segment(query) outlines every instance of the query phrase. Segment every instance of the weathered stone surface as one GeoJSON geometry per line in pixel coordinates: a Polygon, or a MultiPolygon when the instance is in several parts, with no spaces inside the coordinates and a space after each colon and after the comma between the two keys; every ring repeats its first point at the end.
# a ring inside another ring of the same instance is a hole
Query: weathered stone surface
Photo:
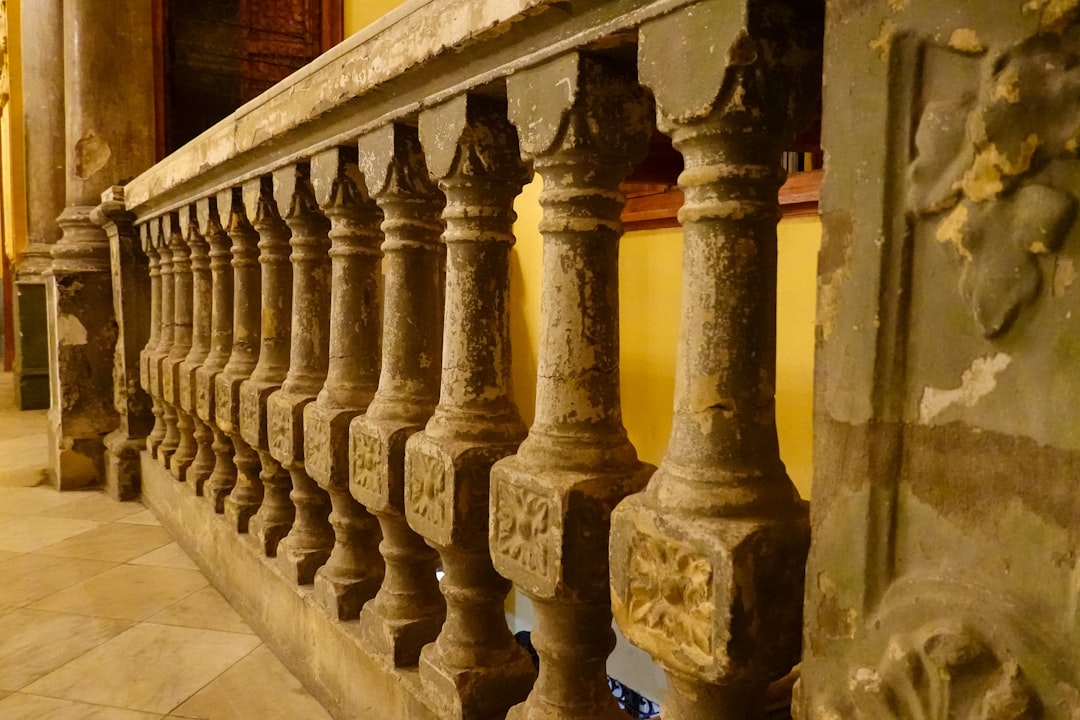
{"type": "Polygon", "coordinates": [[[261,280],[259,266],[258,236],[248,220],[248,212],[240,188],[232,188],[217,195],[216,199],[219,216],[226,218],[228,235],[232,242],[233,301],[231,350],[224,368],[214,379],[214,407],[216,424],[222,435],[215,438],[215,454],[219,456],[229,453],[226,436],[233,446],[235,474],[225,465],[222,473],[213,473],[204,488],[204,494],[217,513],[224,512],[238,532],[247,532],[249,519],[256,511],[262,499],[259,458],[241,435],[240,388],[255,369],[261,337],[260,298],[261,280]]]}
{"type": "Polygon", "coordinates": [[[366,412],[353,420],[350,429],[350,493],[378,518],[384,537],[379,549],[385,560],[385,577],[376,597],[364,606],[360,619],[374,651],[397,666],[416,665],[421,648],[436,636],[445,616],[445,605],[434,576],[439,557],[406,525],[404,499],[405,444],[409,436],[421,429],[433,411],[438,397],[443,298],[443,253],[438,241],[443,228],[439,215],[444,199],[429,177],[416,129],[400,125],[389,125],[360,139],[360,167],[368,190],[384,213],[384,318],[380,385],[366,412]]]}
{"type": "Polygon", "coordinates": [[[502,608],[511,585],[493,570],[487,544],[489,472],[494,462],[514,452],[526,431],[512,399],[510,381],[509,252],[513,242],[513,201],[529,175],[527,165],[522,162],[515,130],[506,118],[505,103],[477,96],[463,96],[421,114],[419,126],[428,166],[446,196],[444,241],[447,247],[446,307],[440,401],[424,430],[407,440],[405,462],[405,509],[410,525],[440,553],[445,574],[440,584],[447,606],[447,618],[436,641],[421,651],[420,675],[433,700],[446,716],[460,719],[499,716],[526,697],[536,673],[531,659],[512,638],[502,608]]]}
{"type": "Polygon", "coordinates": [[[819,277],[813,540],[807,572],[802,688],[795,708],[801,718],[882,717],[1071,718],[1079,713],[1076,660],[1076,474],[1080,443],[1074,418],[1080,406],[1074,366],[1079,304],[1072,270],[1077,260],[1077,115],[1077,3],[894,3],[872,2],[851,13],[830,12],[826,29],[824,138],[832,165],[821,200],[824,230],[819,277]],[[887,98],[888,103],[862,103],[857,121],[842,110],[843,98],[887,98]]]}
{"type": "Polygon", "coordinates": [[[291,486],[289,475],[270,452],[267,416],[267,398],[281,386],[288,371],[292,307],[292,269],[289,259],[289,229],[281,218],[281,210],[288,211],[288,203],[275,198],[273,177],[266,175],[247,182],[243,188],[244,205],[255,210],[254,229],[258,232],[261,270],[261,331],[258,361],[250,377],[240,386],[240,429],[243,440],[257,453],[262,466],[260,475],[263,491],[257,514],[250,516],[250,507],[242,509],[237,503],[238,497],[230,496],[228,511],[240,520],[245,515],[251,518],[249,529],[268,556],[276,555],[278,542],[289,532],[296,511],[288,497],[291,486]]]}
{"type": "Polygon", "coordinates": [[[167,467],[169,459],[176,449],[180,439],[177,424],[177,412],[165,393],[168,374],[165,370],[165,362],[171,351],[174,340],[175,316],[175,279],[172,249],[169,244],[164,219],[158,218],[150,222],[150,236],[159,256],[161,297],[160,304],[161,325],[158,345],[150,356],[148,374],[152,394],[157,393],[162,411],[162,420],[165,430],[155,451],[155,458],[167,467]]]}
{"type": "Polygon", "coordinates": [[[175,410],[177,417],[176,424],[179,437],[176,449],[168,461],[168,467],[178,481],[184,482],[189,468],[195,457],[197,449],[194,433],[195,427],[191,413],[183,407],[183,373],[182,366],[192,349],[193,311],[193,279],[190,247],[184,236],[186,222],[182,221],[180,212],[167,214],[163,226],[172,253],[173,267],[174,306],[173,341],[170,351],[162,363],[162,379],[163,397],[175,410]]]}
{"type": "Polygon", "coordinates": [[[157,450],[165,435],[164,413],[161,397],[156,381],[156,373],[151,370],[157,365],[155,357],[160,340],[162,325],[162,289],[160,257],[154,237],[151,233],[151,223],[144,223],[139,229],[142,248],[148,259],[148,268],[150,292],[150,306],[149,335],[145,346],[139,353],[139,381],[142,388],[151,398],[154,424],[146,440],[146,448],[155,458],[157,450]]]}
{"type": "Polygon", "coordinates": [[[274,174],[278,197],[287,198],[288,208],[285,220],[291,232],[291,261],[294,268],[291,341],[289,369],[280,390],[269,396],[267,407],[271,455],[289,472],[292,482],[290,499],[295,508],[295,519],[289,533],[280,543],[277,556],[287,575],[298,584],[312,584],[316,572],[328,559],[334,543],[334,533],[329,521],[330,497],[308,474],[304,464],[304,408],[314,400],[325,380],[329,359],[330,287],[330,222],[320,212],[310,177],[310,165],[288,166],[274,174]]]}
{"type": "Polygon", "coordinates": [[[105,229],[109,238],[114,310],[118,332],[114,357],[114,405],[119,415],[119,427],[105,437],[106,455],[105,489],[115,500],[133,500],[139,495],[139,452],[145,445],[153,423],[150,398],[140,386],[139,355],[149,334],[150,313],[145,300],[150,291],[150,279],[146,256],[142,250],[137,232],[133,225],[134,217],[124,209],[122,188],[116,187],[106,191],[91,217],[105,229]]]}
{"type": "Polygon", "coordinates": [[[617,718],[624,715],[607,688],[605,661],[614,646],[607,581],[607,544],[610,512],[618,500],[643,486],[653,468],[639,462],[622,423],[619,389],[618,247],[623,199],[617,188],[646,149],[652,128],[651,105],[630,72],[612,62],[573,52],[556,61],[513,76],[508,82],[509,116],[518,129],[523,150],[543,178],[541,231],[544,247],[536,418],[517,454],[497,462],[491,470],[490,546],[495,568],[533,600],[538,622],[531,636],[540,659],[539,678],[525,702],[510,709],[508,719],[617,718]]]}
{"type": "Polygon", "coordinates": [[[332,552],[315,577],[315,595],[334,617],[343,620],[356,619],[363,605],[375,595],[384,577],[384,563],[377,547],[382,535],[377,520],[349,493],[349,427],[351,420],[367,408],[377,388],[380,362],[381,318],[380,266],[381,212],[368,196],[352,149],[336,148],[313,157],[311,175],[317,202],[330,220],[331,296],[329,324],[329,357],[326,381],[314,402],[304,407],[305,465],[312,478],[331,496],[332,509],[329,519],[336,535],[332,552]]]}

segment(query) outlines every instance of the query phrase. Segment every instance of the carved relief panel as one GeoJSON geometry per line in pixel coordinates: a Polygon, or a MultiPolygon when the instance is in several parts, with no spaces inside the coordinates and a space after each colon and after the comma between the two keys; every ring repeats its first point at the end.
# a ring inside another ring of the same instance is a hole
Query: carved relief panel
{"type": "Polygon", "coordinates": [[[883,1],[830,3],[826,49],[824,135],[829,167],[821,208],[825,232],[819,266],[814,538],[808,570],[803,677],[797,709],[803,718],[1078,718],[1078,632],[1080,504],[1073,479],[1080,463],[1080,289],[1074,287],[1080,242],[1076,221],[1080,188],[1080,3],[1071,0],[883,1]]]}

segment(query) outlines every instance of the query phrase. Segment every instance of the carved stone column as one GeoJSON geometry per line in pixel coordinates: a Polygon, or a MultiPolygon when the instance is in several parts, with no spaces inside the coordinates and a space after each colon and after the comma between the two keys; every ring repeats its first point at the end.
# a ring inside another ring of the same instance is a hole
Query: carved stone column
{"type": "MultiPolygon", "coordinates": [[[[249,206],[238,187],[220,192],[216,198],[219,214],[227,217],[227,232],[232,242],[233,306],[231,351],[226,365],[214,379],[214,407],[217,426],[222,435],[218,437],[215,452],[219,457],[229,451],[223,445],[226,435],[233,447],[234,476],[227,464],[209,478],[204,488],[204,495],[218,513],[225,512],[230,522],[241,533],[248,531],[248,521],[258,508],[263,496],[263,487],[259,474],[261,466],[259,456],[241,435],[241,389],[256,367],[261,339],[261,288],[259,236],[248,220],[249,206]]],[[[276,462],[269,469],[276,469],[276,462]]]]}
{"type": "MultiPolygon", "coordinates": [[[[195,371],[195,390],[196,416],[210,431],[214,460],[212,468],[203,485],[194,481],[189,487],[193,493],[207,495],[206,486],[222,500],[215,500],[215,511],[223,510],[223,493],[229,491],[236,483],[233,441],[217,423],[215,387],[216,379],[224,370],[232,351],[234,314],[233,309],[233,272],[230,265],[230,239],[221,223],[218,207],[223,205],[229,213],[229,201],[219,204],[217,197],[202,198],[196,205],[197,219],[209,248],[208,254],[210,277],[210,307],[209,350],[205,358],[195,371]]],[[[233,196],[230,189],[228,199],[233,196]]]]}
{"type": "Polygon", "coordinates": [[[440,586],[447,603],[447,618],[436,641],[422,649],[419,673],[427,691],[449,718],[501,717],[510,706],[525,699],[536,677],[532,659],[514,639],[505,621],[504,602],[512,584],[494,572],[488,546],[489,472],[494,462],[515,452],[527,431],[512,399],[509,299],[509,253],[513,243],[513,202],[531,173],[521,159],[516,132],[506,117],[506,104],[478,96],[462,96],[420,115],[420,132],[429,168],[445,194],[447,265],[441,399],[425,430],[412,436],[406,445],[405,480],[406,515],[411,526],[439,551],[445,573],[440,586]]]}
{"type": "Polygon", "coordinates": [[[605,661],[614,646],[607,575],[609,515],[616,502],[643,486],[652,468],[640,462],[622,424],[619,367],[618,255],[623,199],[617,187],[645,152],[652,128],[651,105],[630,72],[588,55],[571,54],[508,79],[509,116],[518,128],[524,152],[531,157],[545,184],[541,195],[544,254],[536,418],[517,455],[498,461],[491,471],[490,541],[495,568],[534,601],[537,622],[531,637],[540,659],[539,677],[526,702],[512,708],[507,718],[536,720],[626,717],[608,690],[605,661]]]}
{"type": "Polygon", "coordinates": [[[59,241],[51,247],[52,263],[47,283],[50,325],[50,382],[51,388],[50,443],[57,486],[63,490],[101,483],[105,476],[103,436],[117,428],[119,419],[113,404],[112,368],[117,329],[113,314],[108,238],[89,216],[105,190],[122,179],[135,175],[153,163],[153,86],[150,9],[142,0],[70,0],[63,3],[65,47],[63,51],[66,153],[65,209],[58,220],[63,232],[59,241]],[[123,77],[124,93],[114,92],[118,79],[123,77]],[[123,43],[114,42],[118,34],[124,37],[123,43]]]}
{"type": "Polygon", "coordinates": [[[186,243],[189,250],[192,292],[191,309],[191,346],[188,354],[178,368],[178,394],[180,407],[192,424],[193,456],[184,475],[184,481],[188,483],[193,494],[201,495],[203,485],[215,466],[215,457],[212,447],[213,435],[208,426],[197,414],[197,395],[196,373],[209,353],[211,338],[211,308],[212,296],[209,244],[200,231],[200,224],[195,205],[190,205],[183,214],[187,229],[186,243]]]}
{"type": "Polygon", "coordinates": [[[139,375],[141,388],[152,398],[153,427],[146,439],[146,449],[155,457],[166,432],[163,415],[164,411],[158,385],[156,384],[157,370],[152,370],[156,365],[156,352],[159,344],[162,327],[162,281],[160,255],[156,246],[155,236],[151,229],[156,220],[141,225],[139,230],[142,247],[148,259],[148,269],[150,292],[150,306],[149,337],[139,356],[139,375]]]}
{"type": "MultiPolygon", "coordinates": [[[[296,510],[289,498],[292,483],[289,474],[271,454],[267,417],[267,399],[284,381],[289,367],[292,309],[292,268],[290,262],[289,229],[281,218],[279,207],[287,212],[291,204],[291,193],[275,197],[274,180],[269,175],[247,182],[243,189],[245,204],[257,210],[253,225],[259,236],[261,274],[261,341],[257,365],[240,390],[242,438],[257,452],[262,465],[261,479],[264,493],[249,527],[267,556],[275,556],[279,541],[289,532],[296,510]]],[[[251,510],[235,505],[236,497],[229,502],[239,517],[251,510]]]]}
{"type": "Polygon", "coordinates": [[[105,437],[106,455],[106,492],[117,501],[138,499],[140,486],[139,453],[144,448],[153,423],[150,398],[140,386],[140,353],[150,332],[151,310],[146,301],[151,294],[151,276],[158,274],[159,268],[150,269],[134,225],[134,216],[125,210],[123,188],[114,187],[104,193],[93,217],[105,230],[109,238],[113,283],[113,306],[118,328],[118,335],[114,359],[114,403],[119,416],[119,428],[105,437]]]}
{"type": "Polygon", "coordinates": [[[168,241],[169,235],[164,217],[151,221],[151,236],[160,259],[161,305],[161,326],[158,344],[151,356],[149,373],[152,391],[157,393],[162,410],[162,421],[166,430],[156,449],[155,458],[167,469],[169,460],[176,449],[180,439],[177,423],[177,413],[164,390],[165,362],[171,351],[174,340],[175,314],[174,312],[175,302],[173,251],[168,241]]]}
{"type": "Polygon", "coordinates": [[[674,720],[760,716],[766,684],[786,674],[798,659],[804,566],[809,537],[807,507],[788,478],[779,455],[775,417],[776,252],[777,192],[784,179],[779,156],[795,135],[793,111],[813,106],[821,19],[779,3],[748,2],[749,10],[718,3],[676,13],[642,27],[639,66],[643,82],[654,91],[660,124],[686,161],[679,182],[686,198],[679,215],[684,235],[682,314],[673,425],[667,453],[645,492],[623,501],[613,514],[611,557],[613,609],[620,627],[629,639],[650,653],[669,675],[668,691],[662,702],[665,717],[674,720]],[[700,75],[672,81],[670,48],[678,43],[700,75]],[[731,26],[732,17],[750,18],[731,26]],[[723,34],[705,32],[723,26],[723,34]]]}
{"type": "Polygon", "coordinates": [[[329,222],[320,212],[311,183],[310,166],[296,165],[274,173],[279,194],[292,198],[285,221],[291,231],[291,260],[294,270],[290,359],[288,373],[279,391],[272,394],[267,402],[270,447],[272,455],[289,472],[292,482],[291,500],[295,508],[295,521],[278,548],[279,564],[296,584],[312,584],[317,569],[327,561],[334,544],[334,532],[329,522],[330,498],[309,476],[304,466],[304,408],[313,401],[325,382],[329,356],[330,291],[329,222]]]}
{"type": "Polygon", "coordinates": [[[185,482],[187,470],[194,459],[197,451],[192,416],[182,405],[181,378],[181,365],[187,359],[192,347],[193,307],[193,281],[190,246],[184,236],[184,228],[189,225],[187,216],[182,221],[180,211],[167,214],[165,222],[169,233],[169,244],[173,254],[174,315],[173,346],[163,362],[163,395],[176,411],[179,440],[176,450],[168,461],[169,470],[178,481],[185,482]]]}
{"type": "Polygon", "coordinates": [[[321,603],[339,620],[355,620],[364,604],[375,595],[384,576],[384,563],[377,547],[382,536],[377,521],[349,492],[349,422],[367,408],[377,388],[380,368],[381,332],[381,213],[367,194],[357,165],[355,151],[337,148],[313,157],[311,174],[316,198],[331,223],[331,286],[329,358],[326,382],[315,401],[304,408],[305,464],[310,476],[331,496],[332,510],[329,519],[335,533],[335,544],[328,560],[315,575],[315,593],[321,603]]]}
{"type": "Polygon", "coordinates": [[[369,191],[383,212],[385,292],[384,297],[382,364],[378,390],[366,413],[352,420],[350,434],[350,489],[353,496],[377,516],[384,536],[379,549],[385,560],[385,577],[376,597],[365,605],[360,616],[372,651],[386,657],[396,666],[416,665],[421,648],[436,637],[445,616],[445,605],[435,577],[438,555],[408,526],[404,514],[404,454],[407,438],[422,428],[432,414],[438,397],[441,344],[443,281],[443,251],[438,242],[443,229],[440,214],[444,199],[429,177],[415,128],[391,124],[360,139],[359,164],[369,191]]]}
{"type": "Polygon", "coordinates": [[[21,94],[25,160],[25,198],[27,241],[13,263],[14,281],[15,358],[13,367],[17,407],[24,410],[49,408],[49,352],[45,276],[51,265],[51,246],[60,239],[61,231],[55,220],[65,207],[65,124],[64,101],[64,45],[62,0],[42,0],[38,2],[20,3],[18,24],[9,28],[20,35],[21,94]]]}

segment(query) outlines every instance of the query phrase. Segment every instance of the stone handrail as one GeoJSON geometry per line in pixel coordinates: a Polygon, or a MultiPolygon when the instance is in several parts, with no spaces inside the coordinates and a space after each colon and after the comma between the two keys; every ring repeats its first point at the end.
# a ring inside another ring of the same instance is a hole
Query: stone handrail
{"type": "Polygon", "coordinates": [[[820,70],[822,3],[792,0],[432,0],[409,4],[279,84],[125,186],[108,192],[99,214],[113,241],[114,293],[122,337],[116,376],[150,394],[153,410],[128,402],[108,446],[115,472],[134,472],[145,435],[143,466],[167,472],[235,533],[251,539],[278,581],[307,592],[328,619],[356,633],[361,651],[434,716],[459,720],[622,718],[605,680],[605,664],[615,642],[612,617],[631,641],[648,651],[669,675],[665,718],[755,717],[767,686],[797,662],[808,516],[780,462],[774,417],[776,237],[781,153],[814,102],[820,70]],[[673,429],[668,451],[657,471],[639,460],[622,424],[619,377],[618,256],[622,182],[642,156],[657,125],[685,159],[683,311],[673,429]],[[515,198],[533,170],[542,177],[544,259],[536,418],[527,430],[510,396],[509,265],[515,198]],[[502,606],[512,585],[534,602],[539,671],[508,630],[502,606]],[[135,318],[148,289],[150,334],[140,338],[135,318]]]}

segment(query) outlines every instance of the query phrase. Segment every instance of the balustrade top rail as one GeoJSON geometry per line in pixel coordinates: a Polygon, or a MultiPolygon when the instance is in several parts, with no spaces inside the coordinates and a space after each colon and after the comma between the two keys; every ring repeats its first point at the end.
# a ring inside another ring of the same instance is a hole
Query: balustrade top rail
{"type": "Polygon", "coordinates": [[[350,144],[365,132],[511,74],[576,48],[614,38],[646,21],[690,4],[695,0],[415,0],[405,4],[260,95],[128,183],[124,190],[127,208],[142,222],[332,146],[350,144]]]}

